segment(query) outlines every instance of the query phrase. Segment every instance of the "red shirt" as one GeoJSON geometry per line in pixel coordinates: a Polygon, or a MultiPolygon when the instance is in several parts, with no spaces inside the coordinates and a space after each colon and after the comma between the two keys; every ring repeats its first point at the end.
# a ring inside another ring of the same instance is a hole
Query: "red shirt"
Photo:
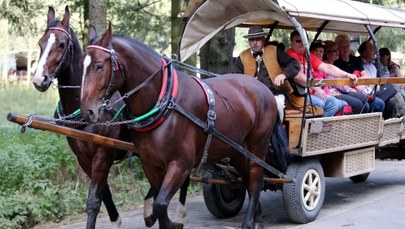
{"type": "MultiPolygon", "coordinates": [[[[294,49],[290,48],[286,51],[291,57],[295,58],[300,64],[302,73],[307,73],[303,71],[305,70],[307,66],[304,66],[307,64],[304,54],[300,54],[295,51],[294,49]]],[[[312,53],[310,53],[310,58],[311,66],[313,71],[318,71],[318,68],[321,63],[323,63],[321,59],[314,54],[312,53]]]]}
{"type": "MultiPolygon", "coordinates": [[[[315,79],[323,79],[325,78],[325,74],[318,69],[320,64],[324,62],[317,56],[311,52],[310,54],[310,58],[312,75],[315,79]]],[[[288,54],[292,57],[296,59],[300,64],[301,70],[302,73],[306,74],[307,72],[303,70],[307,69],[307,62],[305,56],[304,58],[304,54],[300,54],[296,52],[293,48],[289,48],[286,52],[288,54]]],[[[323,87],[324,91],[329,95],[330,95],[330,91],[328,87],[323,87]]],[[[314,94],[314,90],[310,90],[310,94],[314,94]]]]}

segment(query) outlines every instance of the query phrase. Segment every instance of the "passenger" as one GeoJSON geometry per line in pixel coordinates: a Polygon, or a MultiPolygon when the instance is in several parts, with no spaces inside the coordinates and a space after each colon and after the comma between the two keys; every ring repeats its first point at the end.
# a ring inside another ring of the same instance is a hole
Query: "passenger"
{"type": "MultiPolygon", "coordinates": [[[[361,77],[367,77],[367,74],[360,59],[352,55],[351,54],[351,42],[349,36],[346,34],[340,34],[334,39],[338,47],[339,58],[335,62],[334,60],[334,65],[343,70],[349,72],[353,73],[357,73],[361,77]]],[[[374,100],[373,96],[370,96],[366,94],[360,93],[352,93],[352,90],[347,92],[343,92],[349,94],[354,97],[363,102],[363,107],[359,113],[367,113],[371,111],[370,106],[370,102],[373,102],[374,100]]],[[[376,99],[379,101],[375,104],[374,102],[373,111],[380,111],[382,112],[384,108],[381,104],[381,100],[376,99]]],[[[355,107],[347,100],[346,100],[353,109],[353,113],[358,113],[354,111],[355,107]]],[[[355,86],[354,88],[356,92],[361,92],[355,86]]]]}
{"type": "MultiPolygon", "coordinates": [[[[300,63],[301,67],[301,72],[303,75],[307,75],[306,68],[307,68],[306,63],[305,52],[306,50],[304,46],[301,38],[298,31],[293,31],[290,36],[291,46],[286,52],[300,63]]],[[[312,53],[310,53],[311,71],[321,71],[327,74],[337,77],[342,78],[346,77],[356,81],[357,79],[356,75],[345,72],[333,65],[325,63],[319,58],[312,53]]],[[[336,114],[341,108],[341,102],[333,96],[326,96],[326,95],[321,98],[316,96],[311,96],[312,102],[313,105],[318,106],[324,109],[324,116],[332,116],[336,114]]]]}
{"type": "MultiPolygon", "coordinates": [[[[359,47],[358,51],[360,55],[358,58],[363,64],[364,69],[367,73],[367,78],[377,78],[377,69],[374,62],[375,58],[375,49],[373,44],[369,41],[364,41],[359,47]]],[[[383,112],[383,117],[386,119],[394,117],[396,112],[395,107],[394,101],[389,98],[385,101],[376,94],[374,101],[374,111],[378,111],[383,112]]],[[[372,94],[375,92],[379,91],[379,85],[360,85],[356,87],[358,91],[362,92],[366,94],[372,94]]]]}
{"type": "Polygon", "coordinates": [[[246,74],[256,78],[267,86],[272,91],[275,96],[277,101],[280,118],[284,120],[285,97],[283,93],[277,86],[282,86],[285,80],[294,80],[298,85],[305,86],[306,82],[306,78],[300,75],[298,79],[297,76],[300,69],[299,63],[288,55],[278,47],[271,45],[265,46],[266,40],[265,38],[266,34],[261,26],[253,26],[248,30],[248,34],[243,37],[248,38],[250,48],[243,50],[236,60],[232,68],[232,72],[246,74]],[[275,76],[271,80],[269,76],[275,76]]]}
{"type": "MultiPolygon", "coordinates": [[[[381,77],[402,77],[399,65],[395,63],[391,60],[391,53],[389,49],[387,48],[381,48],[379,51],[381,64],[383,65],[386,70],[386,74],[381,77]]],[[[395,95],[394,97],[394,101],[396,113],[395,117],[404,117],[405,115],[405,90],[404,88],[405,84],[394,84],[394,86],[397,90],[398,91],[395,95]]]]}
{"type": "MultiPolygon", "coordinates": [[[[391,60],[391,53],[389,49],[387,48],[380,48],[379,52],[380,56],[381,63],[389,70],[390,77],[402,77],[402,75],[400,71],[400,66],[396,63],[391,60]]],[[[405,84],[401,86],[405,88],[405,84]]]]}
{"type": "MultiPolygon", "coordinates": [[[[332,95],[339,99],[347,102],[352,109],[352,114],[358,114],[362,112],[363,106],[367,99],[366,96],[358,92],[353,88],[349,86],[332,86],[328,88],[330,89],[332,95]]],[[[325,43],[325,50],[323,60],[326,63],[333,64],[335,60],[339,59],[339,53],[337,44],[334,41],[328,40],[325,43]]],[[[330,79],[335,78],[328,75],[325,78],[330,79]]]]}
{"type": "MultiPolygon", "coordinates": [[[[328,85],[323,87],[312,87],[311,90],[311,96],[313,100],[318,98],[313,97],[317,97],[321,99],[326,103],[325,106],[329,104],[334,104],[334,101],[330,102],[328,102],[328,97],[334,97],[328,85]]],[[[310,48],[310,52],[314,54],[321,59],[323,58],[324,54],[325,43],[321,40],[317,40],[313,42],[312,41],[310,48]]],[[[350,111],[347,111],[347,107],[345,112],[344,110],[345,106],[349,106],[347,102],[339,99],[336,99],[336,103],[338,104],[338,110],[333,114],[327,114],[323,116],[325,116],[330,115],[328,116],[336,115],[336,113],[344,113],[351,112],[351,108],[350,106],[350,111]]],[[[313,70],[313,77],[316,79],[326,79],[327,75],[323,72],[319,70],[317,71],[313,70]]]]}

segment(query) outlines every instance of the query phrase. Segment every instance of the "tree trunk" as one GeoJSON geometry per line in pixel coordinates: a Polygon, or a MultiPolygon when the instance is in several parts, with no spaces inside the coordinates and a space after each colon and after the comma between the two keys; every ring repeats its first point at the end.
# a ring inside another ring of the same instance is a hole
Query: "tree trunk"
{"type": "Polygon", "coordinates": [[[107,1],[103,0],[89,0],[89,24],[94,25],[99,35],[105,32],[107,28],[106,18],[107,10],[107,1]]]}
{"type": "MultiPolygon", "coordinates": [[[[233,49],[235,45],[235,29],[229,29],[221,32],[216,35],[200,49],[200,56],[201,68],[208,71],[219,74],[224,74],[230,72],[233,61],[233,49]]],[[[207,76],[201,76],[201,78],[207,78],[207,76]]]]}
{"type": "Polygon", "coordinates": [[[171,17],[171,50],[172,54],[177,54],[178,50],[178,46],[180,38],[180,35],[182,27],[182,19],[178,17],[178,15],[181,11],[181,2],[183,2],[183,0],[172,0],[171,17]]]}

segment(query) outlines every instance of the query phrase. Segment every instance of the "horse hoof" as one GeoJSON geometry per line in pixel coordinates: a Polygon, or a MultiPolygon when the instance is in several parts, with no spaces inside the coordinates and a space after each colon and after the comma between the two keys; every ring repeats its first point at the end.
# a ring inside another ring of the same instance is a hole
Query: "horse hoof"
{"type": "Polygon", "coordinates": [[[157,218],[152,215],[153,216],[151,216],[144,218],[145,224],[147,227],[152,227],[155,223],[157,220],[157,218]]]}
{"type": "Polygon", "coordinates": [[[181,223],[173,223],[175,224],[175,228],[178,229],[183,229],[183,226],[185,226],[181,223]]]}

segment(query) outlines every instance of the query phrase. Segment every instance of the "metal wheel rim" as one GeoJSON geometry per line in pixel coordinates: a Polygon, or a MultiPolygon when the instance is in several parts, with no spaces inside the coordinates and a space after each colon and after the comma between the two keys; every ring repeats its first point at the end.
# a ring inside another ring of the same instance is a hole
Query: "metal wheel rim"
{"type": "Polygon", "coordinates": [[[303,205],[306,210],[310,211],[316,208],[318,204],[320,199],[320,195],[322,191],[320,175],[319,174],[316,170],[312,169],[310,169],[305,173],[304,178],[302,182],[301,198],[302,202],[303,205]]]}

